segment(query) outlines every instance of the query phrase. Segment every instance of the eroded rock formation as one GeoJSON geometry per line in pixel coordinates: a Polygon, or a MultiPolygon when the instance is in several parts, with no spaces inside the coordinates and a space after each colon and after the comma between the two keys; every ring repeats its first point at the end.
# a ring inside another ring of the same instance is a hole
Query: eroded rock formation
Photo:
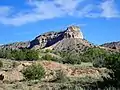
{"type": "Polygon", "coordinates": [[[21,49],[23,48],[34,49],[38,50],[36,49],[50,49],[60,51],[72,51],[79,52],[84,50],[89,47],[90,47],[94,46],[86,40],[85,40],[81,31],[79,27],[77,26],[73,26],[75,25],[67,27],[67,29],[59,32],[53,32],[55,31],[45,33],[36,37],[34,40],[27,42],[22,42],[10,44],[0,46],[0,48],[9,49],[21,49]]]}
{"type": "Polygon", "coordinates": [[[41,35],[37,37],[32,41],[31,40],[30,47],[28,48],[37,49],[44,48],[48,48],[59,51],[69,51],[71,50],[74,51],[72,50],[76,51],[80,51],[92,46],[94,46],[86,40],[84,38],[82,32],[81,32],[79,27],[77,26],[72,26],[68,27],[66,30],[59,32],[49,32],[41,35]]]}

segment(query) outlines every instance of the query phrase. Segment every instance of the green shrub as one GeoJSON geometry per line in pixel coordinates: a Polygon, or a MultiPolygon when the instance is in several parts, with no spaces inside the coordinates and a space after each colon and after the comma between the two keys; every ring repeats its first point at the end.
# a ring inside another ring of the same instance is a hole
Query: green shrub
{"type": "Polygon", "coordinates": [[[39,64],[34,64],[30,66],[29,65],[26,69],[25,68],[22,72],[24,76],[27,80],[38,80],[36,79],[41,80],[42,77],[43,79],[45,72],[45,71],[43,67],[39,64]]]}
{"type": "Polygon", "coordinates": [[[48,54],[45,54],[42,58],[42,59],[47,60],[51,60],[52,59],[52,55],[48,54]]]}
{"type": "Polygon", "coordinates": [[[57,76],[56,80],[53,81],[59,83],[64,83],[69,81],[69,79],[62,70],[56,70],[56,78],[57,76]]]}
{"type": "Polygon", "coordinates": [[[25,60],[26,58],[26,53],[21,50],[14,50],[10,52],[12,53],[12,55],[11,59],[20,60],[25,60]]]}
{"type": "Polygon", "coordinates": [[[48,53],[52,53],[52,50],[48,49],[46,49],[45,52],[48,53]]]}
{"type": "Polygon", "coordinates": [[[37,50],[32,50],[24,49],[18,50],[4,49],[0,49],[0,58],[4,58],[16,60],[38,60],[39,58],[39,54],[37,50]]]}
{"type": "Polygon", "coordinates": [[[63,63],[72,64],[81,64],[81,60],[79,56],[80,55],[74,54],[68,54],[70,53],[66,54],[65,58],[64,56],[62,60],[63,63]]]}
{"type": "Polygon", "coordinates": [[[34,50],[27,50],[26,53],[26,60],[38,60],[39,59],[39,55],[38,51],[34,50]]]}
{"type": "Polygon", "coordinates": [[[109,69],[111,69],[114,73],[112,76],[111,74],[112,78],[113,84],[117,85],[114,87],[120,87],[120,53],[114,53],[116,54],[111,54],[110,56],[105,58],[105,62],[104,66],[108,68],[109,69]]]}
{"type": "Polygon", "coordinates": [[[81,61],[84,62],[96,62],[96,60],[103,59],[108,55],[111,53],[103,49],[99,48],[90,48],[83,53],[81,61]]]}
{"type": "Polygon", "coordinates": [[[111,70],[113,72],[109,73],[110,77],[111,78],[105,79],[104,78],[104,82],[100,83],[104,85],[105,83],[105,86],[109,85],[107,86],[112,86],[118,88],[120,87],[120,53],[111,53],[111,54],[104,56],[104,59],[103,56],[101,58],[97,58],[93,64],[95,67],[105,67],[111,70]]]}
{"type": "Polygon", "coordinates": [[[59,59],[57,58],[56,57],[49,54],[45,54],[42,58],[43,60],[47,60],[56,61],[59,59]]]}
{"type": "Polygon", "coordinates": [[[14,61],[12,64],[13,69],[14,68],[18,66],[19,64],[19,63],[14,61]]]}
{"type": "Polygon", "coordinates": [[[3,67],[3,63],[0,59],[0,68],[3,67]]]}
{"type": "Polygon", "coordinates": [[[96,67],[101,67],[99,68],[104,67],[105,61],[105,55],[104,57],[100,56],[102,57],[95,58],[95,60],[93,62],[93,66],[96,67]]]}

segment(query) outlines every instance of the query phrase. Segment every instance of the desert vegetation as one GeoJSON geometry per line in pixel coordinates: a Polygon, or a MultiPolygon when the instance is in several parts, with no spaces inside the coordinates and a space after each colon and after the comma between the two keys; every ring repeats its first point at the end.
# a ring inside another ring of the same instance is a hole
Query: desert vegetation
{"type": "MultiPolygon", "coordinates": [[[[120,60],[120,53],[118,52],[113,52],[109,51],[99,48],[88,48],[84,53],[60,52],[49,50],[36,50],[38,51],[33,50],[29,50],[25,49],[21,50],[0,50],[0,58],[2,58],[7,59],[5,60],[0,59],[0,66],[1,70],[9,70],[8,68],[14,69],[15,67],[15,71],[17,67],[17,70],[19,66],[23,68],[20,72],[23,76],[24,78],[19,82],[13,81],[12,82],[12,83],[22,85],[19,87],[24,87],[25,84],[26,86],[27,88],[31,86],[38,88],[37,84],[41,90],[47,88],[49,89],[52,88],[56,90],[86,90],[90,89],[99,90],[119,90],[120,86],[120,60]],[[20,64],[25,61],[32,63],[33,64],[20,64]],[[9,62],[7,66],[5,62],[9,62]],[[53,67],[57,67],[55,69],[55,71],[53,67]],[[24,83],[24,84],[20,84],[20,82],[24,83]],[[10,60],[10,62],[8,61],[7,60],[10,60]],[[69,73],[70,75],[67,74],[69,73]],[[91,76],[93,75],[94,77],[91,76]]],[[[17,86],[11,89],[16,90],[18,89],[15,88],[20,88],[17,86]]],[[[4,84],[6,85],[6,83],[4,80],[4,84]]],[[[28,89],[22,89],[25,90],[30,90],[28,89]]],[[[6,82],[10,84],[11,82],[6,82]]]]}
{"type": "Polygon", "coordinates": [[[23,75],[24,75],[26,80],[37,80],[35,79],[41,80],[42,77],[43,79],[43,75],[44,77],[45,72],[44,68],[39,64],[34,64],[30,66],[29,66],[22,71],[23,75]]]}
{"type": "Polygon", "coordinates": [[[7,49],[3,50],[5,49],[0,49],[0,58],[3,58],[15,60],[31,60],[29,61],[34,60],[38,60],[39,59],[39,55],[38,51],[25,49],[17,50],[8,49],[7,51],[7,49]]]}

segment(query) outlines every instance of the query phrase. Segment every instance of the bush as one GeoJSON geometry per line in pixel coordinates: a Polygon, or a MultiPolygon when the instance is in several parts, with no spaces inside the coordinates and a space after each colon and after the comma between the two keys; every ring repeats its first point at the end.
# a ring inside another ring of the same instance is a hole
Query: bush
{"type": "Polygon", "coordinates": [[[0,49],[0,58],[5,58],[10,59],[12,57],[11,50],[6,50],[8,49],[3,50],[5,49],[0,49]]]}
{"type": "Polygon", "coordinates": [[[72,54],[68,53],[68,55],[67,53],[65,57],[63,57],[62,61],[65,65],[65,63],[70,64],[81,64],[81,60],[79,55],[75,54],[72,54]]]}
{"type": "Polygon", "coordinates": [[[22,72],[24,76],[27,80],[37,80],[35,79],[41,80],[42,77],[43,79],[45,72],[45,71],[43,67],[39,64],[34,64],[30,66],[23,70],[22,72]]]}
{"type": "Polygon", "coordinates": [[[105,62],[104,66],[108,68],[109,69],[111,69],[114,73],[112,76],[111,74],[112,78],[113,84],[115,84],[115,87],[120,87],[120,53],[115,53],[117,54],[113,54],[108,57],[105,58],[105,62]]]}
{"type": "Polygon", "coordinates": [[[52,60],[53,56],[52,58],[52,55],[48,54],[45,54],[42,58],[42,59],[47,60],[52,60]]]}
{"type": "Polygon", "coordinates": [[[14,61],[12,64],[13,69],[14,68],[18,66],[20,64],[18,62],[14,61]]]}
{"type": "Polygon", "coordinates": [[[103,58],[100,58],[96,59],[93,65],[96,67],[105,67],[111,70],[112,72],[109,73],[110,78],[104,79],[104,82],[100,83],[103,85],[108,86],[112,86],[118,88],[120,87],[120,53],[112,53],[110,54],[106,56],[105,55],[103,60],[103,58]]]}
{"type": "Polygon", "coordinates": [[[54,82],[61,83],[69,82],[68,81],[69,79],[62,70],[56,70],[56,80],[54,80],[54,82]]]}
{"type": "Polygon", "coordinates": [[[45,52],[48,53],[52,53],[53,51],[49,49],[46,49],[45,52]]]}
{"type": "Polygon", "coordinates": [[[1,49],[0,52],[0,58],[4,58],[16,60],[38,60],[39,59],[39,55],[38,51],[34,50],[23,49],[19,50],[10,50],[12,49],[5,50],[1,49]]]}
{"type": "Polygon", "coordinates": [[[38,60],[39,59],[39,55],[38,51],[34,50],[27,50],[26,53],[26,60],[38,60]]]}
{"type": "Polygon", "coordinates": [[[3,63],[0,59],[0,68],[3,67],[3,63]]]}
{"type": "Polygon", "coordinates": [[[95,60],[93,62],[93,66],[96,67],[101,67],[99,68],[104,67],[105,61],[105,55],[104,57],[100,56],[102,57],[95,58],[95,60]]]}
{"type": "Polygon", "coordinates": [[[90,48],[88,49],[82,54],[81,55],[81,61],[84,62],[88,62],[97,63],[95,62],[99,63],[101,63],[96,61],[98,61],[106,59],[104,58],[111,54],[111,52],[109,51],[103,50],[105,49],[97,48],[90,48]]]}
{"type": "Polygon", "coordinates": [[[10,52],[12,53],[12,55],[11,59],[20,60],[25,60],[26,58],[26,53],[21,50],[14,50],[10,52]]]}
{"type": "Polygon", "coordinates": [[[56,57],[49,54],[45,54],[42,58],[44,60],[49,60],[59,62],[60,59],[59,59],[56,57]]]}

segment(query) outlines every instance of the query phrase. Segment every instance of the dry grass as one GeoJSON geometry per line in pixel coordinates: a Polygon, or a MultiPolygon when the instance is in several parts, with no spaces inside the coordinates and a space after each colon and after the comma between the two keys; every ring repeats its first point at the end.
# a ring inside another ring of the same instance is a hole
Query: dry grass
{"type": "MultiPolygon", "coordinates": [[[[85,83],[89,83],[89,82],[96,82],[96,81],[99,81],[102,80],[102,76],[108,77],[108,73],[106,72],[106,69],[103,68],[95,68],[92,66],[92,63],[83,63],[81,65],[67,65],[67,64],[61,64],[56,62],[52,62],[52,61],[33,61],[33,62],[28,62],[28,61],[21,61],[21,62],[18,62],[18,61],[11,61],[12,60],[0,59],[3,62],[3,66],[0,71],[5,71],[5,73],[8,73],[8,72],[18,70],[16,72],[21,72],[21,71],[24,67],[26,67],[32,64],[32,63],[39,63],[40,64],[43,65],[44,68],[45,68],[46,71],[46,74],[45,75],[48,75],[46,83],[45,80],[42,81],[30,81],[29,83],[28,81],[21,81],[21,80],[12,80],[13,77],[16,77],[16,74],[14,73],[14,75],[11,74],[11,75],[8,75],[9,77],[12,75],[13,76],[12,78],[9,79],[9,80],[6,81],[0,81],[0,90],[85,90],[81,86],[75,86],[74,83],[78,83],[78,84],[85,84],[85,83]],[[61,80],[59,83],[57,79],[61,80]],[[60,73],[58,71],[62,71],[60,73]],[[77,89],[75,89],[76,87],[77,89]]],[[[19,75],[18,76],[19,77],[19,75]]]]}

